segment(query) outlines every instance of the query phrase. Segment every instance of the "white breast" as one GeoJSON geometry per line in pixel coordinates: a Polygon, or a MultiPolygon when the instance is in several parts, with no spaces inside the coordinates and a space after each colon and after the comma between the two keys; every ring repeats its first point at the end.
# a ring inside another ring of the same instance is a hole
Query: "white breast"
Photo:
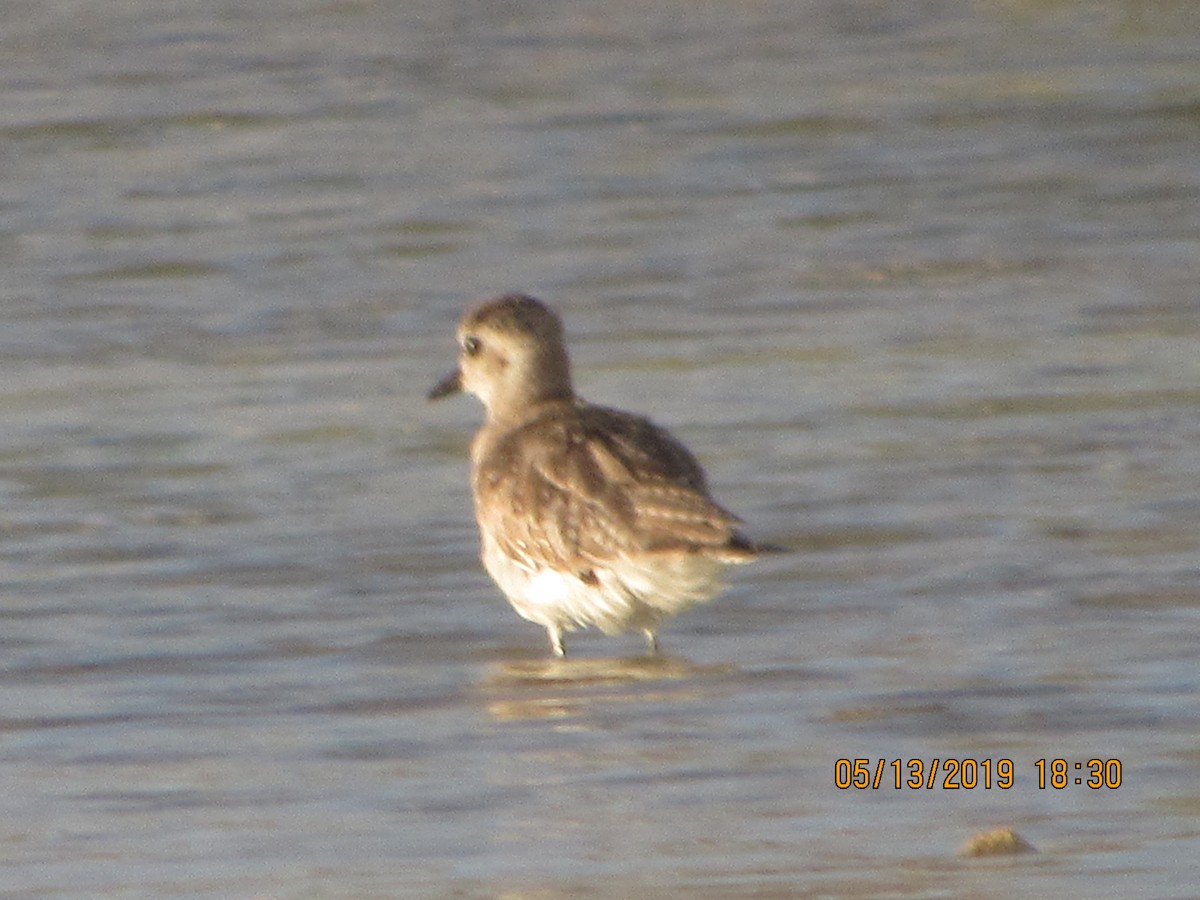
{"type": "Polygon", "coordinates": [[[520,616],[550,629],[567,630],[595,626],[610,634],[629,630],[654,629],[661,620],[710,597],[720,589],[721,562],[701,554],[679,553],[643,554],[635,558],[618,558],[606,567],[594,569],[595,579],[583,580],[578,573],[566,573],[505,555],[485,530],[483,537],[482,563],[520,616]]]}

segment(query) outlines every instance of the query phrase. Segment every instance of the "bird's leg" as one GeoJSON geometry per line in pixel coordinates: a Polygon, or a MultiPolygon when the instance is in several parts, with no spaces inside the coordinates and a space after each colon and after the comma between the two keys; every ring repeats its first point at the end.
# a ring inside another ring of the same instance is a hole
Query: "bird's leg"
{"type": "Polygon", "coordinates": [[[658,655],[660,651],[656,633],[651,629],[642,629],[647,641],[648,650],[651,655],[658,655]]]}
{"type": "Polygon", "coordinates": [[[550,642],[553,655],[557,658],[561,658],[565,657],[565,648],[563,642],[561,629],[553,627],[547,627],[547,632],[550,642]]]}

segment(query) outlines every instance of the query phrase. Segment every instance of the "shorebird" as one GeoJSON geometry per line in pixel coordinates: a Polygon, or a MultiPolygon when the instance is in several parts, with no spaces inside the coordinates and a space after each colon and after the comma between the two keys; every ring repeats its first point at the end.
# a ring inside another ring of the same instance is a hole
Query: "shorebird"
{"type": "Polygon", "coordinates": [[[545,627],[554,656],[565,656],[563,633],[594,625],[607,634],[641,630],[652,653],[658,652],[657,631],[662,620],[718,593],[723,566],[753,561],[760,550],[738,530],[739,519],[712,500],[702,467],[679,441],[644,417],[584,402],[574,392],[561,321],[547,305],[529,296],[509,294],[486,301],[467,312],[458,326],[458,366],[429,392],[431,401],[460,392],[472,393],[484,404],[485,421],[470,443],[471,483],[484,567],[521,617],[545,627]]]}

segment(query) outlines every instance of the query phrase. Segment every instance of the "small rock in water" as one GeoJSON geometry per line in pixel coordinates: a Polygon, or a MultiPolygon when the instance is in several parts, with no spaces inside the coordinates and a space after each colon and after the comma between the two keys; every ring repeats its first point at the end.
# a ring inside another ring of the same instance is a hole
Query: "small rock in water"
{"type": "Polygon", "coordinates": [[[1034,847],[1011,828],[1003,827],[973,835],[961,849],[960,856],[974,857],[1018,854],[1036,852],[1034,847]]]}

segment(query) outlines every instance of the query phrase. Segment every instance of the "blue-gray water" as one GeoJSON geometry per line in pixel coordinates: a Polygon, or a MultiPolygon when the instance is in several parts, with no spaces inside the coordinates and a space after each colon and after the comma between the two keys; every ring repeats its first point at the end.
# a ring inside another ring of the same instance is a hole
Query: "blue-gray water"
{"type": "Polygon", "coordinates": [[[26,2],[6,6],[0,61],[0,896],[69,898],[1070,897],[1195,895],[1200,844],[1200,562],[1200,14],[1191,2],[684,2],[26,2]],[[757,536],[793,549],[735,574],[730,592],[664,628],[665,661],[639,660],[640,639],[575,638],[575,662],[548,665],[542,632],[515,617],[479,568],[467,491],[466,445],[480,411],[470,399],[429,407],[423,394],[452,363],[454,320],[473,299],[514,288],[538,294],[564,312],[584,395],[649,414],[681,436],[707,465],[717,494],[757,536]],[[1014,760],[1013,788],[837,790],[838,758],[1014,760]],[[1119,789],[1038,789],[1036,759],[1120,759],[1119,789]],[[1011,826],[1039,852],[982,860],[958,855],[973,833],[1011,826]]]}

